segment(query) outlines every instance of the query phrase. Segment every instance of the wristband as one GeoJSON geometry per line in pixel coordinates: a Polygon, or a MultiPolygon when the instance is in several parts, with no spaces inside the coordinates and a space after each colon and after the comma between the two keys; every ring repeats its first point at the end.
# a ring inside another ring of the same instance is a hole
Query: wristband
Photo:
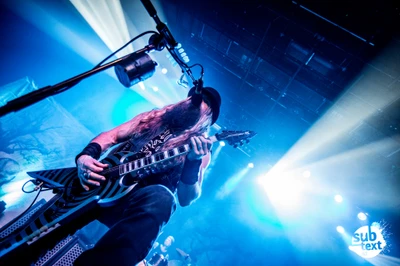
{"type": "Polygon", "coordinates": [[[187,185],[194,185],[198,180],[198,175],[201,163],[203,163],[202,162],[201,158],[200,160],[189,161],[191,160],[186,159],[182,171],[180,179],[182,183],[183,183],[187,185]]]}
{"type": "Polygon", "coordinates": [[[89,143],[75,158],[75,163],[77,163],[78,158],[83,155],[87,155],[91,156],[91,157],[96,159],[96,160],[100,158],[101,154],[101,147],[98,143],[92,142],[93,143],[89,143]]]}

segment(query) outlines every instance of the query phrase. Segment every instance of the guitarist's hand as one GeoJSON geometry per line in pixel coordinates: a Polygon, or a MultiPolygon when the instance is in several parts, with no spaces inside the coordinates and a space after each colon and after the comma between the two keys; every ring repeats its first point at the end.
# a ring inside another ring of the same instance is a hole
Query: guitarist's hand
{"type": "Polygon", "coordinates": [[[108,168],[108,165],[100,162],[88,155],[83,155],[78,158],[77,162],[78,176],[81,184],[83,188],[87,191],[89,190],[89,186],[100,186],[100,181],[105,181],[106,179],[105,177],[99,174],[98,173],[102,172],[104,168],[108,168]]]}
{"type": "Polygon", "coordinates": [[[192,161],[198,160],[200,159],[208,153],[211,149],[212,145],[212,141],[202,136],[195,136],[190,138],[191,146],[192,148],[187,155],[187,158],[192,161]]]}

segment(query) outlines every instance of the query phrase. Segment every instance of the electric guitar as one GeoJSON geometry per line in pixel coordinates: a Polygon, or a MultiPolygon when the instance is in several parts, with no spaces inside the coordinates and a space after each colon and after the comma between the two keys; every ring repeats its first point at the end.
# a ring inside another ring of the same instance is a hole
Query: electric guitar
{"type": "MultiPolygon", "coordinates": [[[[158,167],[176,157],[186,155],[190,150],[190,146],[186,144],[166,151],[160,152],[147,157],[138,158],[138,155],[130,152],[122,152],[109,155],[100,161],[110,166],[99,174],[106,177],[106,181],[103,181],[99,187],[91,187],[89,191],[85,191],[80,184],[76,167],[27,172],[29,176],[33,177],[38,188],[51,188],[56,195],[43,207],[44,211],[39,211],[32,215],[21,227],[14,230],[10,230],[7,225],[0,230],[0,258],[23,244],[26,248],[36,242],[41,238],[62,225],[67,224],[84,213],[89,211],[94,207],[98,206],[102,207],[114,205],[131,191],[146,174],[138,175],[139,171],[145,172],[153,167],[158,167]]],[[[225,141],[229,144],[235,147],[248,143],[250,139],[257,134],[252,131],[223,131],[209,138],[212,142],[221,141],[225,141]]]]}

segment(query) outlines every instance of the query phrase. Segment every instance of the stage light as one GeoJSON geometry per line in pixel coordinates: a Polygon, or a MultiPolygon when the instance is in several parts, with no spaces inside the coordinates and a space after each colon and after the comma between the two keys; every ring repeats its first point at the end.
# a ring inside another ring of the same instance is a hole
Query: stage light
{"type": "Polygon", "coordinates": [[[153,91],[157,92],[158,90],[159,92],[159,88],[157,86],[153,86],[153,91]]]}
{"type": "Polygon", "coordinates": [[[165,74],[169,71],[165,68],[161,68],[163,69],[161,70],[162,74],[165,74]]]}
{"type": "Polygon", "coordinates": [[[341,226],[337,226],[336,228],[337,232],[341,233],[342,235],[345,231],[344,228],[341,226]]]}
{"type": "Polygon", "coordinates": [[[307,170],[303,172],[303,177],[308,178],[311,176],[311,172],[307,170]]]}
{"type": "Polygon", "coordinates": [[[190,60],[188,56],[184,56],[183,58],[182,56],[182,60],[186,63],[188,63],[190,60]]]}
{"type": "Polygon", "coordinates": [[[190,60],[187,54],[181,44],[182,43],[178,43],[177,48],[176,46],[175,50],[179,55],[179,56],[181,59],[182,60],[186,63],[188,63],[190,60]]]}
{"type": "Polygon", "coordinates": [[[335,195],[334,199],[335,199],[336,202],[341,203],[343,201],[343,197],[340,195],[335,195]]]}
{"type": "Polygon", "coordinates": [[[254,168],[254,164],[253,163],[249,163],[248,166],[248,168],[254,168]]]}
{"type": "Polygon", "coordinates": [[[360,213],[359,212],[357,216],[358,218],[359,219],[363,221],[365,221],[367,219],[367,215],[365,213],[361,212],[360,213]]]}
{"type": "Polygon", "coordinates": [[[178,65],[174,58],[168,53],[167,55],[166,53],[166,56],[171,63],[173,67],[176,67],[178,65]]]}
{"type": "Polygon", "coordinates": [[[269,199],[276,209],[283,215],[293,215],[300,212],[303,201],[303,193],[305,186],[304,182],[288,173],[277,170],[271,169],[266,175],[261,177],[261,186],[264,187],[266,193],[269,199]]]}
{"type": "Polygon", "coordinates": [[[146,89],[144,83],[143,82],[139,82],[138,84],[141,89],[144,90],[146,89]]]}
{"type": "Polygon", "coordinates": [[[224,141],[220,141],[219,144],[220,146],[224,147],[226,145],[224,141]]]}
{"type": "Polygon", "coordinates": [[[227,196],[235,189],[236,189],[238,185],[246,174],[248,173],[249,169],[248,167],[244,168],[230,177],[218,191],[215,196],[219,199],[225,198],[227,196]]]}

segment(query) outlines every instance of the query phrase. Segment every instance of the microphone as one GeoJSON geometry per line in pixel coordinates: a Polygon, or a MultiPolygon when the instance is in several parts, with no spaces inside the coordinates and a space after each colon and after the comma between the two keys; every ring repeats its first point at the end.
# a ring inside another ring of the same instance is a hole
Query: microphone
{"type": "Polygon", "coordinates": [[[143,52],[139,54],[132,54],[127,57],[114,67],[115,72],[121,84],[128,88],[136,84],[149,78],[154,74],[156,66],[158,65],[157,62],[153,61],[149,55],[143,52]]]}
{"type": "Polygon", "coordinates": [[[194,106],[198,107],[200,106],[203,99],[202,93],[203,87],[203,81],[202,76],[201,78],[194,82],[195,88],[195,90],[193,94],[192,95],[191,101],[194,106]]]}

